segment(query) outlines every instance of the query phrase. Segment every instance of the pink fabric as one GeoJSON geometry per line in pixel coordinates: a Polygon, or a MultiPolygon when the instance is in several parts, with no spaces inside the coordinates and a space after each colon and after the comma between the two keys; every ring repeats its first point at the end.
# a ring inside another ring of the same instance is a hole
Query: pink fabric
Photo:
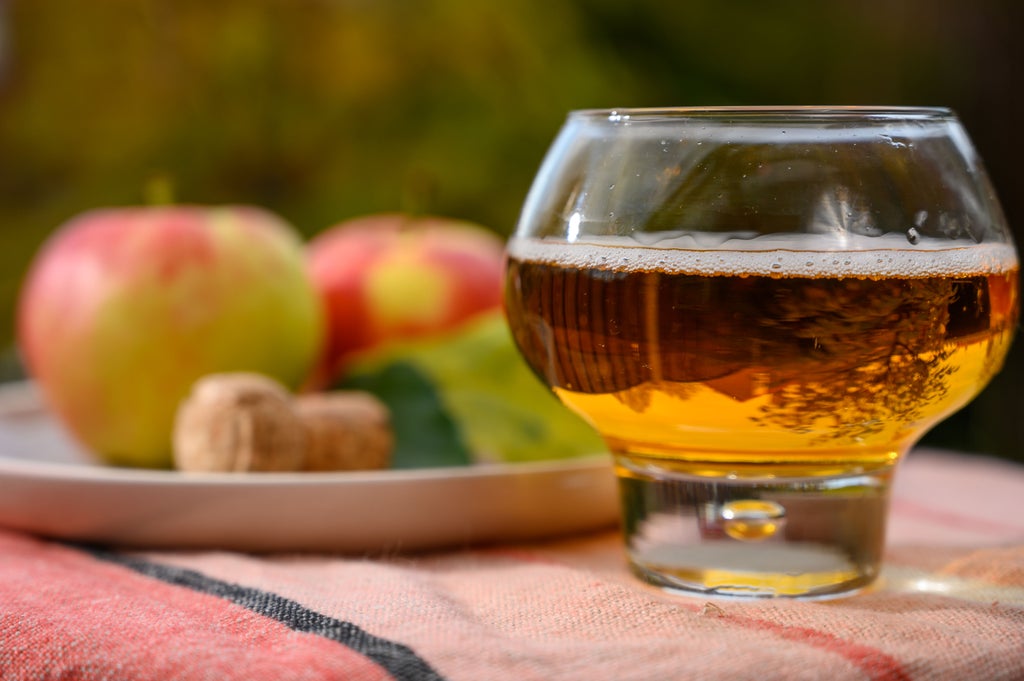
{"type": "Polygon", "coordinates": [[[612,532],[533,544],[492,546],[422,555],[369,559],[333,556],[254,556],[223,552],[156,552],[100,555],[0,530],[0,679],[336,679],[423,678],[466,679],[649,679],[1020,680],[1024,673],[1024,467],[975,457],[914,453],[898,472],[884,577],[876,587],[853,597],[828,601],[736,600],[677,597],[640,585],[625,569],[619,536],[612,532]],[[341,642],[287,625],[318,618],[355,627],[359,636],[341,642]],[[244,592],[236,600],[167,581],[168,574],[244,592]],[[274,612],[294,607],[283,621],[238,604],[239,598],[259,609],[265,595],[274,612]],[[148,568],[163,572],[161,579],[145,574],[148,568]],[[373,641],[360,649],[361,633],[373,641]]]}
{"type": "Polygon", "coordinates": [[[213,597],[126,573],[125,569],[101,562],[79,552],[9,534],[0,534],[0,671],[3,679],[91,679],[110,678],[160,681],[173,678],[220,679],[317,679],[332,678],[387,679],[388,675],[363,657],[326,639],[293,631],[279,623],[213,597]]]}

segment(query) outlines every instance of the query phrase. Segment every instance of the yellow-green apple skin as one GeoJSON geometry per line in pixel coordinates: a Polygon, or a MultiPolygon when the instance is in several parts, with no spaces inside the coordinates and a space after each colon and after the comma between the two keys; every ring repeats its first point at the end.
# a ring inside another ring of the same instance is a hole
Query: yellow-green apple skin
{"type": "Polygon", "coordinates": [[[59,228],[41,248],[30,268],[19,299],[17,329],[19,347],[28,372],[40,386],[48,405],[77,439],[109,464],[164,468],[171,464],[171,432],[176,408],[196,379],[209,373],[242,370],[262,373],[297,387],[308,374],[319,352],[324,326],[322,306],[306,270],[303,243],[292,227],[274,214],[253,206],[173,206],[102,209],[82,214],[59,228]]]}
{"type": "Polygon", "coordinates": [[[421,338],[453,329],[479,314],[501,307],[505,242],[492,231],[474,223],[436,216],[412,216],[396,212],[353,218],[334,225],[316,236],[307,247],[309,272],[324,303],[328,322],[327,341],[310,386],[323,388],[343,373],[346,364],[356,354],[392,342],[421,338]]]}

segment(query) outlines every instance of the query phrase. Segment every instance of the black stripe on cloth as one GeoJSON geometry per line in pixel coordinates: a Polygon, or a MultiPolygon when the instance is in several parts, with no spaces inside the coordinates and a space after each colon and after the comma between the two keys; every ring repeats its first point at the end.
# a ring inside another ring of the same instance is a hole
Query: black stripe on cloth
{"type": "Polygon", "coordinates": [[[443,677],[409,647],[368,633],[354,624],[327,616],[305,607],[294,601],[275,594],[215,579],[193,570],[165,565],[92,547],[77,546],[97,558],[124,566],[146,576],[221,598],[261,615],[278,621],[295,631],[318,635],[342,644],[370,659],[388,672],[398,681],[443,681],[443,677]]]}

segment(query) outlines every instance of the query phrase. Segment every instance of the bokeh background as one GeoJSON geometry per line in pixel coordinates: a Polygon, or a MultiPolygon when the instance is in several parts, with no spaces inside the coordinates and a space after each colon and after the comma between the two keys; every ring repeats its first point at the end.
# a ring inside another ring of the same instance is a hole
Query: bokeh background
{"type": "MultiPolygon", "coordinates": [[[[145,202],[149,189],[167,181],[182,203],[258,203],[283,215],[307,237],[347,217],[393,209],[437,213],[477,221],[504,235],[510,232],[538,164],[569,109],[595,107],[732,104],[886,104],[951,106],[960,114],[991,175],[1021,246],[1024,222],[1021,126],[1024,4],[1018,0],[832,0],[823,3],[798,0],[269,0],[0,0],[0,381],[23,378],[13,340],[14,303],[26,268],[42,241],[62,222],[88,208],[145,202]]],[[[969,407],[931,433],[926,442],[1024,461],[1024,345],[1017,342],[1006,371],[969,407]]]]}

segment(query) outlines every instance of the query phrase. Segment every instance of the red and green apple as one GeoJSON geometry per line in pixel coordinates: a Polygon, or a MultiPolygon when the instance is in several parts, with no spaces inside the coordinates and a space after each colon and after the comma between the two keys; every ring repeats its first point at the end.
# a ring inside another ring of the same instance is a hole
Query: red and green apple
{"type": "Polygon", "coordinates": [[[324,302],[328,323],[327,340],[311,385],[321,388],[340,376],[347,362],[358,353],[391,342],[423,338],[455,328],[479,314],[500,307],[505,243],[493,232],[475,223],[450,218],[389,213],[358,217],[338,223],[316,236],[308,246],[308,265],[312,279],[324,302]]]}
{"type": "Polygon", "coordinates": [[[64,225],[45,243],[32,264],[20,296],[17,323],[18,343],[28,371],[39,385],[47,403],[75,437],[104,460],[119,465],[162,467],[170,466],[172,423],[178,405],[198,378],[214,372],[251,371],[265,374],[295,387],[311,372],[323,338],[322,306],[306,270],[303,243],[291,226],[270,212],[251,206],[192,206],[174,205],[101,209],[82,214],[64,225]]]}

